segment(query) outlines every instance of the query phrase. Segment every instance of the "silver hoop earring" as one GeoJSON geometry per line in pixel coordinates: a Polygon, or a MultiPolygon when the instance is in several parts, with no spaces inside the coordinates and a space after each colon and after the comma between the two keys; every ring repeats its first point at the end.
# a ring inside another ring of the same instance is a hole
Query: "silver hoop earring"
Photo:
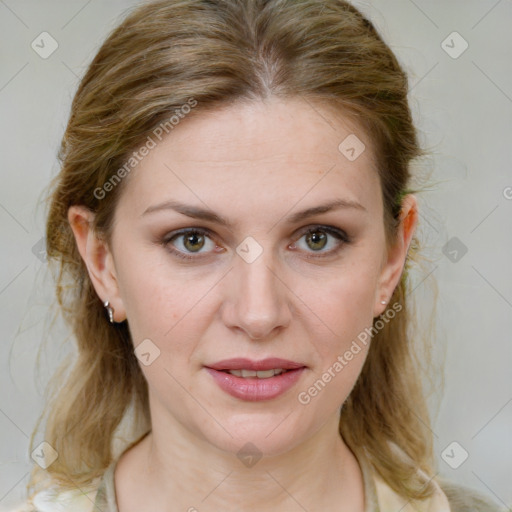
{"type": "Polygon", "coordinates": [[[113,319],[114,310],[110,305],[109,301],[105,301],[103,305],[107,310],[108,315],[110,323],[114,324],[114,317],[113,319]]]}

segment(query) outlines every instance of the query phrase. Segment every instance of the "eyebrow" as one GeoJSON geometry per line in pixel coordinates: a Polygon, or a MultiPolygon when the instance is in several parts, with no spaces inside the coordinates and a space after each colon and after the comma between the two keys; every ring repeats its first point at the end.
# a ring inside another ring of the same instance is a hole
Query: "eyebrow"
{"type": "MultiPolygon", "coordinates": [[[[208,209],[185,204],[174,200],[169,200],[147,208],[141,216],[145,216],[151,213],[168,210],[176,211],[186,216],[193,218],[212,222],[229,228],[233,227],[232,223],[223,217],[208,209]]],[[[355,209],[366,212],[368,211],[363,205],[355,201],[346,199],[337,199],[324,204],[312,207],[306,209],[295,213],[286,219],[286,223],[294,224],[313,216],[331,211],[342,209],[355,209]]]]}

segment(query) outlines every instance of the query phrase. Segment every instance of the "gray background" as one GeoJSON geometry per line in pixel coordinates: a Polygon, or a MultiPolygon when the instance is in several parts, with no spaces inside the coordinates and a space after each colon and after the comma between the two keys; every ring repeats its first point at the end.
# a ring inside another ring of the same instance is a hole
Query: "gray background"
{"type": "MultiPolygon", "coordinates": [[[[421,223],[419,230],[428,260],[422,270],[415,273],[415,297],[422,312],[429,312],[435,297],[433,286],[437,281],[436,361],[445,362],[445,392],[431,398],[435,446],[441,475],[483,492],[502,505],[512,506],[512,479],[510,475],[512,455],[512,274],[511,269],[512,235],[512,2],[508,0],[382,0],[356,3],[371,18],[411,75],[410,99],[423,144],[430,150],[430,157],[421,162],[421,172],[430,172],[435,186],[420,195],[421,223]],[[463,47],[463,40],[450,34],[455,31],[470,45],[459,57],[453,58],[463,47]],[[469,457],[461,464],[465,451],[469,457]]],[[[56,153],[78,81],[104,38],[135,1],[65,0],[0,0],[0,102],[2,138],[0,196],[0,309],[2,332],[0,359],[0,510],[22,499],[30,465],[28,439],[43,404],[43,388],[60,357],[69,351],[62,326],[53,331],[36,371],[36,354],[49,327],[45,322],[53,291],[41,251],[44,222],[43,190],[57,171],[56,153]],[[30,45],[45,30],[59,43],[56,52],[43,60],[30,45]]],[[[432,377],[440,383],[441,373],[433,368],[432,377]]]]}

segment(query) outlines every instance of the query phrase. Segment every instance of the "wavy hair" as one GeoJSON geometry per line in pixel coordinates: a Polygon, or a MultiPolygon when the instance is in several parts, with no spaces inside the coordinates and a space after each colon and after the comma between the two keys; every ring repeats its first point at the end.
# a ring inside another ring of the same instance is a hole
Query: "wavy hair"
{"type": "MultiPolygon", "coordinates": [[[[111,234],[113,216],[125,179],[100,199],[98,192],[125,165],[133,151],[142,146],[152,132],[192,98],[198,102],[190,116],[241,100],[261,100],[272,95],[284,98],[299,97],[332,108],[337,115],[348,115],[359,124],[374,149],[382,192],[387,243],[394,241],[403,196],[410,192],[411,162],[426,153],[420,146],[408,102],[408,78],[397,59],[371,23],[359,10],[343,0],[163,0],[146,2],[129,12],[104,42],[85,72],[73,99],[69,119],[58,154],[61,168],[50,187],[46,235],[48,259],[54,271],[58,304],[77,341],[77,357],[71,370],[58,373],[53,382],[54,390],[38,423],[45,421],[44,439],[58,451],[58,458],[45,470],[59,485],[69,488],[88,486],[114,460],[113,444],[123,419],[133,426],[132,442],[150,429],[147,384],[135,356],[127,322],[109,325],[79,253],[66,215],[71,205],[83,205],[95,213],[94,230],[108,241],[111,234]]],[[[424,499],[433,493],[434,460],[429,415],[418,361],[428,361],[428,340],[415,348],[413,343],[409,289],[409,268],[418,261],[419,242],[414,236],[401,278],[389,303],[400,304],[400,314],[376,331],[362,371],[340,413],[339,432],[350,446],[362,448],[375,470],[393,489],[408,499],[424,499]]],[[[35,488],[40,469],[35,465],[28,488],[35,488]]]]}

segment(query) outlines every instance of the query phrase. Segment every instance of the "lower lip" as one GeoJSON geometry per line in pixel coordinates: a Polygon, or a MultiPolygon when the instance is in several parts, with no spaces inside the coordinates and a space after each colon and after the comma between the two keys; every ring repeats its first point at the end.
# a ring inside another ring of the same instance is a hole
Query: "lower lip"
{"type": "Polygon", "coordinates": [[[246,378],[235,376],[227,372],[215,370],[211,368],[205,368],[212,376],[221,389],[232,396],[247,401],[261,401],[273,399],[284,393],[294,385],[299,379],[305,367],[291,370],[279,375],[265,379],[253,378],[246,378]]]}

